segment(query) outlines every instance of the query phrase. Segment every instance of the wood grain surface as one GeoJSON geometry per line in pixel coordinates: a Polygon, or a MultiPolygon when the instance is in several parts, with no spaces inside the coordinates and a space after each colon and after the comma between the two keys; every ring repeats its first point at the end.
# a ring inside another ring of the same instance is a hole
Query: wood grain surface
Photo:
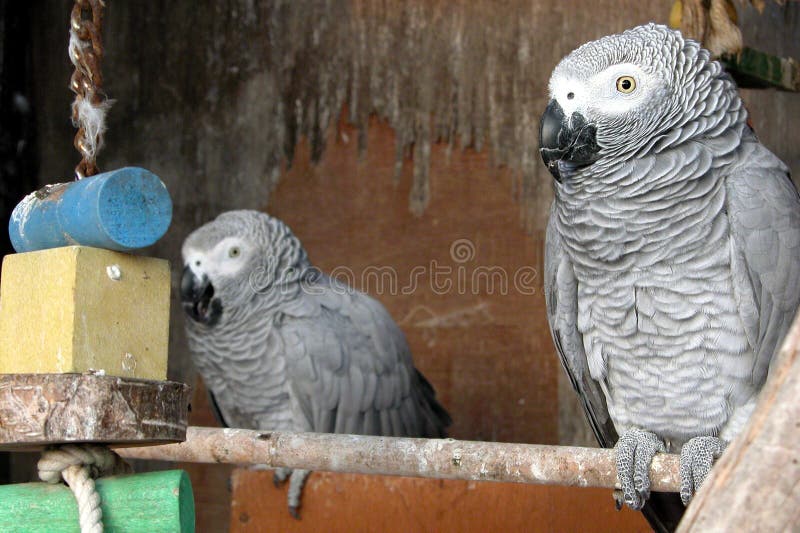
{"type": "Polygon", "coordinates": [[[395,531],[404,532],[577,532],[582,531],[615,532],[624,531],[644,533],[651,530],[640,514],[627,509],[616,511],[610,491],[597,489],[577,489],[501,483],[490,483],[325,473],[314,473],[306,483],[300,521],[291,517],[286,508],[286,487],[274,488],[270,471],[235,470],[233,474],[233,492],[230,523],[230,531],[243,533],[272,531],[381,532],[395,531]]]}

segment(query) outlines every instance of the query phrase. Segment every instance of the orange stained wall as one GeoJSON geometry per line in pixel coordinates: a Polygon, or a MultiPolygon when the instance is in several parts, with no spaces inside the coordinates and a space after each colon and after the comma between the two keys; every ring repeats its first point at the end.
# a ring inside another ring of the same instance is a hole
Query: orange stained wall
{"type": "MultiPolygon", "coordinates": [[[[324,271],[339,275],[382,301],[405,332],[418,367],[428,377],[454,420],[450,436],[460,439],[556,444],[558,439],[557,373],[561,372],[547,329],[541,285],[542,233],[527,234],[522,227],[512,171],[492,167],[487,154],[435,146],[431,158],[431,203],[420,218],[408,211],[411,171],[408,163],[398,183],[391,181],[395,136],[389,128],[373,120],[369,129],[367,154],[360,160],[353,141],[358,133],[341,124],[332,134],[324,157],[318,166],[309,165],[304,145],[273,193],[267,211],[287,222],[306,247],[312,262],[324,271]],[[476,272],[494,272],[492,285],[476,272]],[[433,283],[429,272],[440,272],[433,283]]],[[[190,467],[201,483],[196,483],[199,530],[212,531],[228,518],[231,531],[604,531],[647,531],[647,525],[637,512],[616,512],[609,490],[315,473],[308,479],[299,522],[289,517],[286,507],[286,487],[274,488],[271,472],[239,470],[232,477],[230,516],[225,515],[227,503],[203,496],[207,486],[225,483],[226,471],[209,472],[215,467],[190,467]]],[[[194,416],[198,423],[210,423],[201,397],[197,397],[194,416]]]]}

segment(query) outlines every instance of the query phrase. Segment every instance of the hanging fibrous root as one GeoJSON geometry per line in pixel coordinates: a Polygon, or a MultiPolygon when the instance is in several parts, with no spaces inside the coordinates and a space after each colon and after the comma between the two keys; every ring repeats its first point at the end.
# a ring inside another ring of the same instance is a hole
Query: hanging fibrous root
{"type": "Polygon", "coordinates": [[[715,59],[726,54],[733,55],[737,54],[743,49],[743,41],[741,32],[737,25],[738,18],[736,8],[731,0],[675,0],[670,15],[670,26],[680,30],[685,37],[693,39],[701,43],[703,47],[709,50],[715,59]]]}

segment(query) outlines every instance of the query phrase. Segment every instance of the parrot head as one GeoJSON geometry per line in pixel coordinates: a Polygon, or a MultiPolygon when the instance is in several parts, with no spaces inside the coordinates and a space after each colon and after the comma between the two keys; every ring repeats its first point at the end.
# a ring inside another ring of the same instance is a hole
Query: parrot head
{"type": "Polygon", "coordinates": [[[210,327],[216,326],[225,315],[233,315],[246,308],[253,300],[278,293],[280,288],[299,280],[300,275],[308,266],[307,256],[302,246],[286,225],[276,219],[258,211],[239,210],[222,213],[215,219],[192,232],[186,239],[182,247],[183,271],[180,289],[181,300],[185,312],[192,321],[210,327]]]}
{"type": "MultiPolygon", "coordinates": [[[[540,152],[546,166],[559,184],[580,175],[601,175],[610,164],[618,164],[633,157],[643,149],[665,147],[656,144],[660,138],[683,141],[687,138],[675,130],[694,122],[702,122],[702,116],[713,115],[723,106],[736,107],[738,98],[733,82],[696,42],[684,39],[679,32],[660,25],[647,24],[582,45],[563,59],[555,68],[549,82],[549,102],[540,121],[540,152]]],[[[703,133],[701,125],[687,129],[686,134],[703,133]]]]}

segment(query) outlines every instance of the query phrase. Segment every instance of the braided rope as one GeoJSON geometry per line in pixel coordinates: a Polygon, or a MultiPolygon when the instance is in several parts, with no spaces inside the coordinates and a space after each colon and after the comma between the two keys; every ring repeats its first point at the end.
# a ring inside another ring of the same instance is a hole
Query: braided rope
{"type": "Polygon", "coordinates": [[[104,446],[82,445],[64,445],[57,448],[45,450],[38,463],[39,478],[46,483],[58,483],[63,479],[74,493],[78,506],[81,533],[102,533],[103,529],[100,497],[96,490],[94,478],[106,475],[130,472],[130,466],[112,450],[104,446]]]}

